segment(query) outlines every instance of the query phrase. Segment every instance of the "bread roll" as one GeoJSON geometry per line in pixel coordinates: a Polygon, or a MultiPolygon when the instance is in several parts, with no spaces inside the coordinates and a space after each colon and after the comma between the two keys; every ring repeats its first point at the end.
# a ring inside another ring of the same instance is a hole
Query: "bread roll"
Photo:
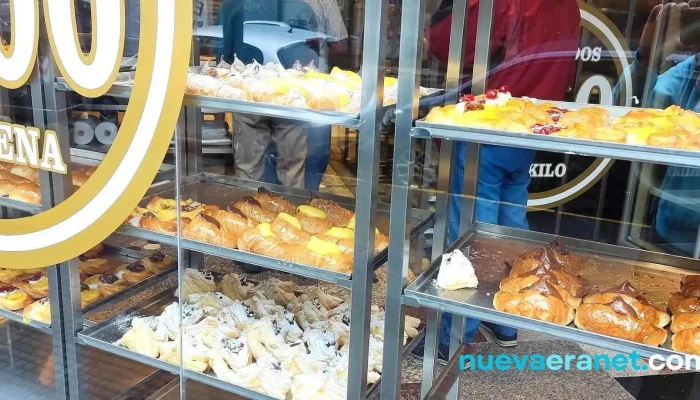
{"type": "Polygon", "coordinates": [[[23,183],[18,185],[8,193],[8,198],[20,201],[31,204],[37,205],[41,205],[41,196],[40,187],[33,183],[23,183]]]}
{"type": "MultiPolygon", "coordinates": [[[[514,293],[518,293],[523,289],[531,286],[537,283],[542,277],[535,275],[528,275],[530,276],[516,277],[509,277],[501,281],[499,288],[503,291],[514,293]]],[[[558,285],[558,280],[555,275],[550,272],[546,279],[552,284],[564,301],[574,309],[578,308],[581,303],[581,299],[573,296],[558,285]]]]}
{"type": "Polygon", "coordinates": [[[28,180],[34,183],[39,183],[39,170],[28,166],[20,165],[16,165],[12,168],[11,173],[28,180]]]}
{"type": "Polygon", "coordinates": [[[667,331],[657,327],[637,317],[636,313],[633,308],[626,303],[618,296],[611,304],[583,304],[578,308],[574,322],[577,327],[584,330],[642,343],[653,346],[658,346],[663,344],[667,338],[667,331]]]}
{"type": "Polygon", "coordinates": [[[670,316],[666,313],[648,304],[646,304],[628,295],[614,292],[607,292],[605,293],[598,293],[587,296],[583,299],[583,304],[608,304],[614,301],[618,296],[635,310],[639,319],[643,320],[650,324],[659,328],[665,327],[671,320],[670,316]]]}
{"type": "Polygon", "coordinates": [[[675,351],[691,354],[700,355],[700,326],[688,329],[682,330],[672,336],[672,349],[675,351]]]}
{"type": "Polygon", "coordinates": [[[685,313],[700,313],[700,298],[687,297],[683,296],[681,292],[676,292],[670,297],[668,306],[673,315],[677,315],[685,313]]]}
{"type": "Polygon", "coordinates": [[[700,327],[700,314],[690,313],[683,314],[677,315],[672,316],[670,328],[673,333],[677,333],[683,330],[688,329],[700,327]]]}
{"type": "Polygon", "coordinates": [[[16,186],[17,185],[9,180],[4,179],[0,179],[0,197],[3,197],[8,195],[16,186]]]}
{"type": "Polygon", "coordinates": [[[563,301],[551,296],[545,296],[535,290],[528,290],[521,293],[513,293],[502,291],[497,292],[494,297],[493,304],[495,309],[500,311],[563,325],[569,324],[574,318],[574,309],[563,301]]]}

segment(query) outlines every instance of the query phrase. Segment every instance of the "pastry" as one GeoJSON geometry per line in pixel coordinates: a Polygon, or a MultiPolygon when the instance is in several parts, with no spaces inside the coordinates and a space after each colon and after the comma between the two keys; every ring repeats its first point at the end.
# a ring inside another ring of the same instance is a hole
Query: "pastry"
{"type": "Polygon", "coordinates": [[[156,251],[151,254],[140,259],[139,262],[145,266],[146,270],[151,272],[153,274],[157,274],[170,268],[175,264],[175,260],[174,260],[160,251],[156,251]]]}
{"type": "MultiPolygon", "coordinates": [[[[178,231],[178,224],[176,220],[168,221],[162,221],[157,218],[156,215],[149,211],[141,215],[138,220],[138,226],[145,229],[170,235],[175,235],[178,231]]],[[[186,225],[190,221],[182,220],[181,219],[182,225],[186,225]]]]}
{"type": "Polygon", "coordinates": [[[134,284],[142,281],[155,274],[149,270],[139,261],[135,262],[130,264],[124,264],[117,267],[113,272],[115,276],[129,284],[134,284]]]}
{"type": "Polygon", "coordinates": [[[33,302],[35,300],[26,293],[12,286],[4,286],[0,288],[0,307],[12,311],[23,309],[27,305],[33,302]]]}
{"type": "Polygon", "coordinates": [[[224,231],[218,221],[205,213],[203,211],[185,227],[182,232],[183,237],[223,247],[236,248],[238,237],[235,233],[224,231]]]}
{"type": "Polygon", "coordinates": [[[230,205],[226,211],[219,210],[208,212],[208,215],[218,221],[222,230],[239,235],[244,231],[253,227],[257,224],[254,221],[249,219],[239,210],[232,205],[230,205]]]}
{"type": "Polygon", "coordinates": [[[294,291],[295,284],[290,281],[281,281],[275,278],[271,278],[266,280],[257,287],[255,288],[255,292],[261,294],[266,298],[274,301],[274,303],[286,308],[290,301],[297,297],[294,291]]]}
{"type": "Polygon", "coordinates": [[[584,303],[578,308],[575,320],[575,324],[578,328],[619,338],[642,343],[653,346],[657,346],[661,345],[666,341],[667,335],[666,330],[657,327],[639,318],[635,309],[624,301],[621,295],[617,295],[612,302],[605,304],[584,303]]]}
{"type": "Polygon", "coordinates": [[[29,181],[36,184],[39,182],[39,170],[28,166],[20,165],[15,165],[10,172],[15,175],[28,180],[29,181]]]}
{"type": "Polygon", "coordinates": [[[700,298],[688,297],[682,296],[682,293],[673,293],[669,300],[668,307],[672,314],[677,315],[685,313],[700,313],[700,298]]]}
{"type": "MultiPolygon", "coordinates": [[[[6,170],[0,169],[0,179],[7,180],[17,185],[25,183],[31,183],[30,181],[26,179],[14,174],[9,171],[11,170],[6,170]]],[[[12,166],[14,167],[14,163],[12,166]]]]}
{"type": "Polygon", "coordinates": [[[81,255],[81,261],[84,257],[84,259],[93,259],[98,257],[104,250],[104,244],[100,243],[94,247],[81,255]]]}
{"type": "Polygon", "coordinates": [[[84,261],[81,260],[79,263],[79,267],[80,275],[86,277],[90,275],[101,274],[107,272],[110,268],[110,264],[108,260],[100,258],[94,258],[92,259],[88,259],[84,261]]]}
{"type": "Polygon", "coordinates": [[[535,284],[541,279],[546,279],[557,291],[563,300],[574,309],[577,309],[581,303],[581,299],[572,295],[560,286],[557,278],[552,272],[547,270],[540,266],[537,270],[531,271],[531,273],[518,277],[509,277],[502,280],[498,289],[512,293],[517,293],[526,288],[535,284]]]}
{"type": "Polygon", "coordinates": [[[271,211],[265,210],[262,206],[260,202],[252,197],[247,196],[232,206],[239,210],[249,219],[259,223],[271,223],[276,217],[276,213],[271,211]]]}
{"type": "Polygon", "coordinates": [[[684,144],[685,138],[682,136],[674,134],[658,133],[651,133],[648,138],[648,145],[651,146],[661,147],[678,148],[682,148],[684,144]]]}
{"type": "Polygon", "coordinates": [[[107,297],[117,293],[125,289],[128,285],[126,282],[115,275],[111,273],[106,273],[102,274],[94,275],[86,279],[82,282],[87,285],[91,289],[98,290],[103,297],[107,297]]]}
{"type": "Polygon", "coordinates": [[[263,209],[277,213],[295,214],[296,206],[282,197],[281,195],[271,192],[262,186],[254,196],[251,196],[260,203],[263,209]]]}
{"type": "Polygon", "coordinates": [[[589,292],[589,284],[585,279],[569,274],[551,262],[546,248],[541,248],[534,252],[529,252],[521,255],[509,263],[511,267],[510,276],[515,277],[527,275],[531,273],[542,275],[544,270],[551,271],[556,277],[558,281],[558,285],[575,297],[583,297],[589,292]]]}
{"type": "Polygon", "coordinates": [[[167,337],[163,337],[160,335],[146,323],[138,323],[139,319],[135,318],[132,322],[132,326],[117,343],[133,351],[156,359],[159,355],[161,346],[166,343],[167,337]]]}
{"type": "Polygon", "coordinates": [[[328,231],[334,227],[328,220],[325,212],[319,209],[306,205],[298,206],[295,216],[300,223],[303,230],[312,234],[313,235],[318,235],[328,231]]]}
{"type": "Polygon", "coordinates": [[[49,324],[51,323],[51,313],[49,299],[47,298],[43,298],[24,307],[23,316],[25,320],[33,320],[49,324]]]}
{"type": "Polygon", "coordinates": [[[456,290],[464,288],[476,288],[478,284],[478,280],[471,262],[458,248],[451,253],[443,254],[437,280],[437,286],[445,290],[456,290]]]}
{"type": "Polygon", "coordinates": [[[700,327],[700,314],[694,313],[682,313],[684,314],[675,315],[672,317],[670,326],[671,332],[676,333],[686,329],[690,329],[700,327]]]}
{"type": "Polygon", "coordinates": [[[81,283],[80,287],[81,289],[81,307],[84,308],[93,303],[102,297],[102,295],[99,290],[94,289],[90,289],[90,287],[84,283],[81,283]]]}
{"type": "Polygon", "coordinates": [[[0,177],[0,197],[2,197],[6,196],[15,188],[16,184],[10,181],[11,180],[1,179],[0,177]]]}
{"type": "Polygon", "coordinates": [[[276,237],[286,243],[301,245],[306,245],[311,238],[311,234],[303,230],[300,221],[296,218],[286,213],[282,212],[277,217],[271,224],[272,231],[276,237]]]}
{"type": "Polygon", "coordinates": [[[239,237],[237,245],[240,250],[246,251],[271,257],[281,259],[288,259],[289,255],[293,247],[292,245],[287,245],[275,237],[272,231],[271,224],[267,223],[262,223],[257,226],[246,231],[239,237]]]}
{"type": "Polygon", "coordinates": [[[683,278],[681,282],[681,295],[685,297],[693,297],[700,298],[700,275],[688,275],[683,278]]]}
{"type": "Polygon", "coordinates": [[[14,282],[13,285],[31,296],[36,299],[47,297],[49,292],[48,277],[43,273],[39,272],[29,277],[14,282]]]}
{"type": "Polygon", "coordinates": [[[692,328],[683,330],[677,333],[672,336],[672,349],[676,351],[691,354],[700,355],[700,327],[694,327],[692,328]]]}
{"type": "Polygon", "coordinates": [[[0,282],[7,284],[13,283],[17,278],[27,273],[27,270],[9,269],[0,268],[0,282]]]}
{"type": "Polygon", "coordinates": [[[210,271],[202,271],[190,268],[186,268],[184,271],[184,275],[181,282],[179,294],[186,301],[191,294],[214,292],[216,291],[216,284],[213,276],[210,271]]]}
{"type": "Polygon", "coordinates": [[[247,280],[247,275],[227,274],[223,278],[218,287],[218,290],[225,295],[234,300],[244,301],[252,297],[254,292],[254,285],[247,280]]]}
{"type": "Polygon", "coordinates": [[[587,303],[607,304],[611,303],[618,297],[634,309],[638,318],[658,328],[662,328],[668,324],[671,320],[668,314],[650,305],[644,296],[633,286],[627,280],[618,286],[598,293],[587,296],[583,299],[583,303],[587,303]]]}
{"type": "Polygon", "coordinates": [[[329,222],[335,226],[345,227],[349,224],[351,219],[354,217],[354,213],[344,208],[333,201],[321,198],[314,198],[310,203],[310,205],[325,212],[329,222]]]}
{"type": "Polygon", "coordinates": [[[41,205],[41,195],[40,188],[37,184],[31,183],[22,183],[18,185],[8,193],[8,198],[15,200],[21,201],[27,203],[37,205],[41,205]]]}
{"type": "Polygon", "coordinates": [[[596,128],[592,130],[590,138],[596,140],[612,142],[621,143],[625,143],[627,140],[627,133],[623,130],[612,127],[605,127],[601,126],[596,128]]]}
{"type": "Polygon", "coordinates": [[[534,284],[528,287],[523,288],[518,293],[513,293],[500,290],[494,295],[493,305],[496,310],[563,325],[569,324],[574,318],[574,308],[565,302],[555,287],[546,279],[546,278],[542,278],[534,284]]]}

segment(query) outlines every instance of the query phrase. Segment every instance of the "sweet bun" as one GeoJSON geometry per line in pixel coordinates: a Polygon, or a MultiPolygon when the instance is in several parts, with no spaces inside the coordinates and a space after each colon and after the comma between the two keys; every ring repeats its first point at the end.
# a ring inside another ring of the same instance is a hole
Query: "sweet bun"
{"type": "Polygon", "coordinates": [[[94,258],[79,262],[79,270],[81,275],[90,276],[88,275],[102,274],[108,271],[110,267],[110,264],[108,260],[99,258],[94,258]]]}
{"type": "Polygon", "coordinates": [[[0,197],[2,197],[7,196],[15,187],[17,185],[9,180],[4,179],[0,179],[0,197]]]}
{"type": "Polygon", "coordinates": [[[147,269],[141,262],[138,261],[130,264],[123,264],[115,268],[113,272],[115,276],[129,284],[134,284],[142,281],[155,274],[147,269]]]}
{"type": "Polygon", "coordinates": [[[165,254],[160,251],[156,251],[151,254],[140,259],[139,262],[146,267],[146,269],[154,274],[156,274],[168,269],[175,264],[175,260],[174,260],[165,254]]]}
{"type": "Polygon", "coordinates": [[[688,329],[682,330],[672,336],[672,349],[676,351],[691,354],[700,354],[700,326],[688,329]]]}
{"type": "Polygon", "coordinates": [[[678,148],[683,147],[683,139],[680,135],[671,134],[653,133],[649,135],[647,144],[651,146],[661,147],[678,148]]]}
{"type": "Polygon", "coordinates": [[[31,296],[36,299],[42,298],[48,296],[49,291],[48,278],[44,273],[40,272],[28,277],[14,282],[13,285],[31,296]]]}
{"type": "Polygon", "coordinates": [[[38,321],[47,324],[51,324],[51,316],[50,303],[48,298],[43,298],[24,307],[23,314],[25,319],[38,321]]]}
{"type": "Polygon", "coordinates": [[[33,183],[39,183],[39,170],[28,166],[20,165],[16,165],[9,171],[13,174],[28,180],[33,183]]]}
{"type": "Polygon", "coordinates": [[[618,297],[611,304],[600,304],[584,303],[578,308],[574,322],[578,328],[619,338],[642,343],[653,346],[658,346],[663,344],[667,338],[667,331],[657,327],[639,318],[633,308],[626,304],[622,299],[618,297]]]}
{"type": "Polygon", "coordinates": [[[685,314],[674,315],[672,318],[670,328],[672,333],[677,333],[684,330],[689,329],[700,327],[700,314],[692,313],[683,313],[685,314]]]}
{"type": "Polygon", "coordinates": [[[575,310],[563,300],[556,289],[549,283],[545,280],[540,280],[532,286],[522,289],[516,293],[500,290],[494,295],[493,305],[496,310],[522,316],[563,325],[569,324],[574,318],[575,310]]]}
{"type": "Polygon", "coordinates": [[[41,205],[41,200],[40,187],[33,183],[20,183],[8,193],[8,198],[15,200],[21,201],[27,203],[37,205],[41,205]]]}
{"type": "Polygon", "coordinates": [[[12,311],[23,309],[27,305],[34,301],[34,299],[26,293],[14,287],[10,286],[0,287],[0,307],[12,311]]]}

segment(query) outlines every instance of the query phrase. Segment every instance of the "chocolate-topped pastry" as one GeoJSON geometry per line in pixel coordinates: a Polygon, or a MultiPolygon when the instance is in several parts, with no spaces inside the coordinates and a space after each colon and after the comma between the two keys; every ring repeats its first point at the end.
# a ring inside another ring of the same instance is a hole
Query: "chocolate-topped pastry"
{"type": "Polygon", "coordinates": [[[546,269],[550,270],[558,267],[551,262],[547,253],[547,249],[543,247],[538,248],[538,249],[521,254],[507,263],[511,266],[510,276],[521,276],[541,266],[546,269]]]}
{"type": "Polygon", "coordinates": [[[555,284],[559,284],[559,281],[555,274],[549,269],[547,269],[544,265],[540,265],[533,270],[521,276],[523,277],[534,276],[540,277],[541,279],[545,279],[551,283],[555,284]]]}
{"type": "Polygon", "coordinates": [[[235,214],[247,219],[247,218],[244,213],[233,204],[235,203],[230,203],[229,205],[228,203],[226,210],[231,213],[235,214]]]}
{"type": "Polygon", "coordinates": [[[206,221],[214,225],[218,229],[222,228],[221,227],[220,223],[217,220],[210,216],[205,214],[206,213],[202,213],[198,215],[206,221]]]}
{"type": "Polygon", "coordinates": [[[186,212],[191,212],[197,209],[198,207],[199,206],[188,205],[184,205],[182,206],[181,207],[181,211],[186,212]]]}
{"type": "Polygon", "coordinates": [[[243,202],[248,203],[255,206],[262,207],[259,201],[250,196],[244,196],[242,200],[243,202]]]}
{"type": "Polygon", "coordinates": [[[648,301],[629,281],[626,281],[621,284],[617,286],[604,291],[601,293],[617,293],[629,296],[646,305],[650,305],[648,301]]]}
{"type": "Polygon", "coordinates": [[[156,262],[154,263],[161,262],[167,257],[160,251],[156,251],[153,253],[148,257],[151,262],[156,262]]]}
{"type": "Polygon", "coordinates": [[[700,298],[700,275],[689,275],[685,276],[681,282],[681,296],[687,297],[700,298]]]}
{"type": "Polygon", "coordinates": [[[614,300],[606,305],[610,307],[614,311],[619,314],[628,315],[638,319],[638,315],[634,308],[628,304],[619,296],[615,296],[614,300]]]}
{"type": "Polygon", "coordinates": [[[81,255],[77,258],[79,258],[79,260],[83,262],[88,260],[91,258],[85,255],[81,255]]]}
{"type": "Polygon", "coordinates": [[[25,279],[24,278],[24,282],[30,283],[31,282],[38,282],[43,276],[44,275],[40,272],[38,272],[25,279]]]}
{"type": "Polygon", "coordinates": [[[99,281],[104,284],[113,284],[120,280],[119,279],[116,275],[109,273],[105,273],[100,277],[99,281]]]}
{"type": "Polygon", "coordinates": [[[280,194],[271,192],[266,188],[264,187],[259,187],[258,189],[258,193],[261,194],[270,196],[275,197],[281,198],[282,197],[280,194]]]}
{"type": "Polygon", "coordinates": [[[525,288],[521,289],[520,293],[530,290],[534,290],[538,291],[542,295],[554,297],[560,300],[564,301],[562,297],[554,286],[545,278],[540,278],[537,282],[530,286],[525,288]]]}
{"type": "Polygon", "coordinates": [[[0,287],[0,295],[11,293],[18,290],[13,286],[4,286],[0,287]]]}
{"type": "Polygon", "coordinates": [[[567,248],[559,240],[555,239],[547,246],[547,252],[550,258],[555,264],[563,269],[567,272],[573,275],[579,275],[584,264],[584,260],[578,256],[571,254],[567,248]]]}
{"type": "Polygon", "coordinates": [[[149,211],[142,214],[143,219],[144,218],[157,218],[155,214],[152,212],[149,211]]]}
{"type": "Polygon", "coordinates": [[[87,284],[83,283],[82,284],[81,282],[80,287],[81,292],[85,291],[90,290],[90,288],[87,284]]]}
{"type": "Polygon", "coordinates": [[[126,267],[127,270],[133,272],[142,272],[146,270],[145,266],[141,263],[137,261],[137,262],[130,264],[126,267]]]}

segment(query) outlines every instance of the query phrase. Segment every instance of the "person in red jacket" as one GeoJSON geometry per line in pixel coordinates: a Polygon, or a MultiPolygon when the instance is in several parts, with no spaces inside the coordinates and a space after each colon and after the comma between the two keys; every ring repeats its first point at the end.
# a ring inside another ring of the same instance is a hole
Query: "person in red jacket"
{"type": "MultiPolygon", "coordinates": [[[[495,0],[494,4],[488,88],[507,86],[513,97],[528,97],[559,101],[564,100],[567,91],[574,81],[576,69],[576,55],[580,40],[580,12],[576,0],[495,0]]],[[[529,169],[535,155],[533,150],[487,145],[482,145],[477,188],[476,221],[528,229],[526,214],[530,178],[529,169]]],[[[448,63],[452,7],[453,0],[444,0],[432,19],[426,33],[427,50],[443,63],[448,63]]],[[[464,343],[470,343],[480,324],[503,346],[516,346],[518,332],[513,328],[467,319],[464,343]]],[[[473,66],[480,0],[469,0],[469,7],[466,25],[463,66],[473,66]]],[[[465,144],[457,142],[451,193],[459,195],[464,177],[465,157],[465,144]]],[[[459,234],[460,199],[453,197],[450,202],[449,241],[455,241],[459,234]]],[[[438,358],[447,361],[451,320],[450,314],[443,314],[438,358]]],[[[469,70],[464,69],[460,94],[471,93],[471,78],[469,70]]]]}

